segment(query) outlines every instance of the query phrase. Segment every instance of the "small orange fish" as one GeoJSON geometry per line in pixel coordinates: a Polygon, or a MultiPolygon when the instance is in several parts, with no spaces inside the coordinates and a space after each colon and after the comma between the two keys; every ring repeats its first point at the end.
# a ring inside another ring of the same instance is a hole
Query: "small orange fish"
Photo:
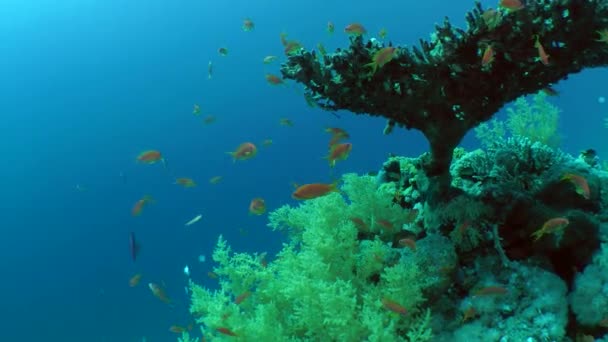
{"type": "Polygon", "coordinates": [[[284,81],[279,77],[273,74],[266,74],[265,77],[268,83],[272,85],[279,85],[284,84],[284,81]]]}
{"type": "Polygon", "coordinates": [[[488,286],[475,290],[473,293],[474,296],[480,296],[499,295],[503,295],[507,293],[508,291],[504,287],[498,286],[488,286]]]}
{"type": "Polygon", "coordinates": [[[382,304],[386,309],[403,316],[406,316],[407,312],[406,308],[401,305],[398,303],[385,297],[386,298],[382,298],[382,304]]]}
{"type": "Polygon", "coordinates": [[[245,143],[240,144],[235,151],[231,152],[226,152],[231,155],[233,159],[233,161],[240,160],[245,160],[249,159],[253,157],[257,154],[257,148],[253,143],[249,142],[245,142],[245,143]]]}
{"type": "Polygon", "coordinates": [[[217,279],[218,277],[218,276],[215,272],[209,271],[208,273],[207,271],[207,276],[212,279],[217,279]]]}
{"type": "Polygon", "coordinates": [[[490,8],[482,13],[482,18],[484,22],[488,27],[490,30],[494,30],[501,22],[503,17],[501,11],[493,10],[495,9],[490,8]]]}
{"type": "Polygon", "coordinates": [[[399,50],[394,47],[385,47],[374,53],[372,57],[372,62],[365,65],[372,68],[371,75],[375,74],[378,69],[383,67],[386,64],[393,60],[393,59],[397,54],[399,50]]]}
{"type": "Polygon", "coordinates": [[[149,283],[148,286],[151,291],[153,295],[163,302],[167,304],[171,304],[171,300],[170,299],[167,295],[165,289],[161,286],[157,284],[153,283],[149,283]]]}
{"type": "Polygon", "coordinates": [[[544,235],[549,234],[560,232],[569,225],[569,219],[562,217],[555,217],[557,218],[552,218],[546,221],[540,229],[539,229],[530,235],[534,237],[534,241],[536,241],[544,235]]]}
{"type": "Polygon", "coordinates": [[[250,19],[249,18],[245,18],[243,21],[243,23],[242,27],[243,31],[248,32],[252,31],[255,27],[255,26],[254,22],[250,19]]]}
{"type": "Polygon", "coordinates": [[[302,48],[302,44],[297,41],[287,41],[287,42],[284,46],[284,53],[287,57],[288,56],[298,53],[302,48]]]}
{"type": "Polygon", "coordinates": [[[482,67],[485,67],[489,65],[493,62],[494,58],[494,51],[492,46],[490,45],[488,45],[485,50],[483,54],[481,63],[482,67]]]}
{"type": "Polygon", "coordinates": [[[129,285],[130,287],[134,287],[138,285],[139,284],[142,277],[142,274],[140,273],[138,273],[134,275],[129,279],[129,285]]]}
{"type": "Polygon", "coordinates": [[[582,196],[586,199],[590,199],[590,189],[587,180],[583,177],[579,175],[571,173],[567,173],[560,179],[563,181],[567,181],[571,182],[574,186],[577,193],[582,196]]]}
{"type": "Polygon", "coordinates": [[[352,217],[348,219],[355,225],[355,227],[360,231],[365,232],[369,231],[369,227],[368,226],[363,219],[356,217],[352,217]]]}
{"type": "Polygon", "coordinates": [[[139,154],[136,158],[137,161],[140,162],[148,164],[153,164],[157,162],[163,162],[163,158],[161,153],[159,151],[155,150],[148,150],[139,154]]]}
{"type": "Polygon", "coordinates": [[[524,6],[520,0],[500,0],[499,2],[499,6],[504,8],[510,11],[516,11],[524,8],[524,6]]]}
{"type": "Polygon", "coordinates": [[[266,211],[266,206],[265,202],[263,198],[255,198],[250,202],[249,209],[249,213],[255,215],[261,215],[265,213],[266,211]]]}
{"type": "Polygon", "coordinates": [[[223,177],[224,176],[215,176],[211,178],[210,177],[209,183],[214,185],[220,183],[223,177]]]}
{"type": "Polygon", "coordinates": [[[538,52],[539,59],[543,65],[549,65],[549,55],[545,52],[544,48],[540,42],[538,36],[536,36],[535,42],[534,46],[537,48],[538,52]]]}
{"type": "Polygon", "coordinates": [[[183,177],[181,178],[177,178],[175,182],[175,184],[181,185],[182,186],[186,188],[195,187],[196,185],[196,184],[191,178],[187,178],[183,177]]]}
{"type": "Polygon", "coordinates": [[[245,291],[240,295],[236,297],[234,303],[237,305],[241,304],[242,302],[248,298],[251,294],[251,292],[249,291],[245,291]]]}
{"type": "Polygon", "coordinates": [[[145,195],[144,197],[136,202],[131,211],[133,217],[134,216],[138,216],[142,213],[144,206],[148,204],[149,203],[153,203],[153,201],[154,201],[152,197],[148,195],[145,195]]]}
{"type": "Polygon", "coordinates": [[[388,220],[384,219],[377,219],[375,222],[375,223],[386,231],[394,231],[394,226],[392,222],[388,220]]]}
{"type": "Polygon", "coordinates": [[[367,32],[366,30],[361,24],[357,23],[351,23],[345,27],[344,32],[350,35],[354,35],[357,36],[365,34],[367,32]]]}
{"type": "Polygon", "coordinates": [[[412,251],[416,251],[416,244],[415,240],[409,238],[399,239],[399,245],[410,248],[412,251]]]}
{"type": "Polygon", "coordinates": [[[324,196],[332,192],[339,192],[339,189],[337,187],[337,183],[328,184],[318,183],[313,183],[311,184],[306,184],[298,187],[292,194],[292,198],[299,200],[306,200],[324,196]]]}
{"type": "Polygon", "coordinates": [[[330,167],[334,167],[337,161],[347,159],[352,149],[352,143],[344,143],[342,144],[336,144],[332,146],[329,153],[327,157],[330,167]]]}
{"type": "Polygon", "coordinates": [[[169,331],[178,334],[182,334],[182,333],[187,331],[188,329],[185,327],[177,325],[172,325],[169,329],[169,331]]]}
{"type": "Polygon", "coordinates": [[[233,337],[239,336],[236,333],[229,329],[225,327],[219,327],[215,329],[220,333],[229,336],[235,336],[233,337]]]}
{"type": "Polygon", "coordinates": [[[269,64],[273,62],[277,59],[277,56],[271,55],[264,57],[263,62],[265,64],[269,64]]]}

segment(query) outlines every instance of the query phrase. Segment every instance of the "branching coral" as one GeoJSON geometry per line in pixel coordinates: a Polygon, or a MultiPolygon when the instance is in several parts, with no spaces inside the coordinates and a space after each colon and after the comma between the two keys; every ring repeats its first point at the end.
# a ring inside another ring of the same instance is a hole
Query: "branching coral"
{"type": "Polygon", "coordinates": [[[469,130],[489,119],[505,104],[523,95],[534,93],[585,68],[608,65],[608,50],[605,42],[598,38],[598,31],[608,28],[608,6],[604,0],[540,0],[527,2],[522,10],[484,10],[479,2],[466,16],[467,30],[454,28],[446,18],[442,26],[438,26],[430,41],[420,40],[420,47],[403,47],[395,57],[371,76],[366,69],[375,54],[386,46],[373,39],[365,43],[362,36],[353,37],[349,48],[322,55],[302,49],[288,56],[288,61],[282,65],[281,71],[284,77],[305,84],[306,98],[314,100],[321,108],[328,110],[346,109],[354,113],[381,116],[404,127],[420,130],[429,140],[432,156],[425,168],[432,185],[427,199],[431,202],[446,200],[445,196],[450,184],[449,166],[453,150],[469,130]],[[496,55],[490,66],[481,64],[481,55],[490,45],[496,55]],[[550,57],[547,65],[539,62],[539,53],[534,44],[534,36],[550,57]]]}

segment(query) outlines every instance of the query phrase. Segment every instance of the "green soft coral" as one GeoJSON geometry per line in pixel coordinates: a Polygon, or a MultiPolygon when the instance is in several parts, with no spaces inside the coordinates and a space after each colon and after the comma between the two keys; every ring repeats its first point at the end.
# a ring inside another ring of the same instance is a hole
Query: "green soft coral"
{"type": "Polygon", "coordinates": [[[539,92],[531,97],[530,101],[523,97],[516,99],[514,103],[506,109],[507,113],[507,118],[506,122],[493,119],[488,123],[483,123],[475,128],[475,134],[485,148],[493,146],[497,141],[501,141],[507,138],[507,130],[510,136],[517,137],[524,137],[533,142],[539,142],[548,146],[555,147],[559,145],[560,139],[558,132],[558,124],[560,111],[559,108],[551,104],[547,99],[547,95],[543,92],[539,92]]]}
{"type": "Polygon", "coordinates": [[[273,261],[262,268],[259,255],[233,254],[221,236],[212,258],[219,264],[214,270],[219,276],[220,289],[213,292],[192,283],[192,311],[196,315],[206,337],[227,338],[216,331],[220,327],[227,328],[247,340],[320,341],[409,341],[405,334],[415,328],[417,320],[413,318],[424,302],[422,291],[424,276],[410,250],[394,248],[384,240],[385,234],[378,234],[368,240],[360,240],[358,229],[349,218],[355,215],[372,220],[376,215],[398,223],[403,217],[403,210],[391,202],[392,190],[377,189],[374,177],[347,175],[342,189],[349,201],[337,193],[304,202],[297,207],[283,206],[270,215],[270,227],[290,231],[291,239],[273,261]],[[382,305],[383,298],[390,298],[409,310],[407,316],[396,315],[382,305]],[[234,298],[244,291],[251,291],[252,295],[239,305],[234,303],[234,298]]]}

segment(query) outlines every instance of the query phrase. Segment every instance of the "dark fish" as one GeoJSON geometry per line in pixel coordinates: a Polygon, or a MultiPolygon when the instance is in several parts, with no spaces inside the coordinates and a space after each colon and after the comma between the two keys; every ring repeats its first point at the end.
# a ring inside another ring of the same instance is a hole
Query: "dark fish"
{"type": "Polygon", "coordinates": [[[139,253],[140,247],[136,240],[134,232],[130,232],[129,237],[129,247],[132,260],[135,261],[139,253]]]}

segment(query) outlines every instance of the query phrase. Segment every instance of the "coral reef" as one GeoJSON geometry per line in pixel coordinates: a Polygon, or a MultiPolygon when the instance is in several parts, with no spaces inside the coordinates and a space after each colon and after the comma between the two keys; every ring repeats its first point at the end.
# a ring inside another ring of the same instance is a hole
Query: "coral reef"
{"type": "Polygon", "coordinates": [[[449,168],[453,150],[468,131],[480,123],[488,120],[505,104],[523,95],[534,93],[585,68],[608,65],[608,50],[605,42],[599,40],[598,32],[608,27],[608,2],[601,0],[539,0],[525,2],[525,8],[517,11],[483,9],[479,2],[466,16],[467,30],[454,28],[446,18],[442,26],[438,26],[430,41],[420,40],[420,47],[402,47],[393,59],[370,75],[368,66],[373,56],[385,46],[373,38],[365,43],[361,35],[353,36],[347,49],[338,49],[335,53],[325,54],[299,49],[290,53],[281,70],[284,78],[296,80],[306,87],[306,101],[314,101],[322,108],[330,111],[345,109],[354,113],[386,117],[391,128],[395,123],[406,128],[420,130],[429,140],[432,156],[424,168],[431,181],[430,203],[447,200],[450,181],[449,168]],[[481,55],[488,47],[492,48],[494,58],[490,65],[483,63],[481,55]],[[536,41],[550,57],[547,64],[541,63],[536,41]]]}
{"type": "Polygon", "coordinates": [[[290,341],[322,340],[367,341],[560,341],[580,335],[601,337],[607,299],[605,270],[608,262],[608,173],[582,156],[577,158],[523,137],[513,137],[498,141],[487,149],[468,152],[460,148],[455,150],[451,170],[452,186],[459,191],[452,201],[436,206],[425,205],[429,181],[423,169],[428,153],[416,158],[390,157],[375,176],[344,175],[340,192],[307,201],[295,207],[286,205],[270,213],[270,228],[288,233],[289,241],[275,259],[267,263],[264,255],[233,253],[221,236],[213,256],[220,289],[213,291],[192,284],[192,311],[207,338],[232,338],[227,332],[247,340],[290,341]],[[531,236],[551,217],[566,217],[570,223],[563,231],[551,232],[536,240],[531,236]],[[564,180],[563,174],[581,174],[588,182],[590,194],[580,194],[570,181],[564,180]],[[567,322],[570,308],[576,321],[567,322]],[[597,252],[603,241],[604,252],[597,252]]]}
{"type": "Polygon", "coordinates": [[[575,158],[555,148],[557,110],[537,95],[533,103],[517,101],[508,122],[481,127],[481,132],[505,132],[473,152],[454,147],[468,130],[486,121],[507,102],[539,90],[584,68],[608,64],[605,42],[597,41],[597,32],[608,27],[608,2],[596,0],[528,1],[523,11],[483,10],[479,4],[467,17],[468,30],[453,29],[447,20],[429,42],[421,41],[421,48],[401,49],[394,59],[371,73],[362,70],[383,46],[373,39],[364,43],[362,36],[352,37],[350,48],[321,56],[296,47],[282,68],[283,76],[305,84],[307,98],[327,110],[343,109],[389,118],[388,130],[394,125],[421,130],[430,141],[431,151],[416,158],[390,157],[375,176],[343,175],[339,192],[303,202],[297,206],[284,206],[270,213],[270,228],[287,233],[290,238],[276,257],[268,260],[264,254],[234,253],[221,236],[213,256],[220,289],[213,291],[191,283],[192,311],[206,338],[265,341],[566,341],[608,338],[608,277],[608,175],[591,149],[575,158]],[[539,63],[533,37],[542,41],[551,58],[549,64],[539,63]],[[482,65],[479,55],[491,45],[497,54],[491,65],[482,65]],[[534,117],[540,112],[553,121],[540,126],[534,117]]]}

